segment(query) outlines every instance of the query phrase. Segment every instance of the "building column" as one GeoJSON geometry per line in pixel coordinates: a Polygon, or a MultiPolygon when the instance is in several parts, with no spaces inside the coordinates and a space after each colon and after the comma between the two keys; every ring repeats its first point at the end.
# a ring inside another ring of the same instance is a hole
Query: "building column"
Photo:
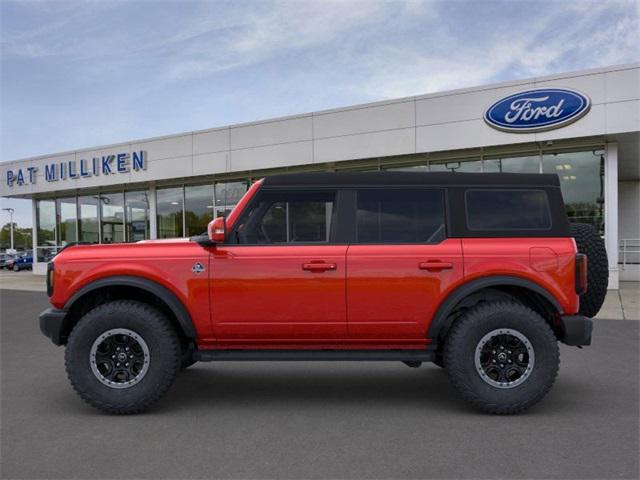
{"type": "Polygon", "coordinates": [[[150,229],[150,239],[157,239],[157,214],[156,193],[156,189],[154,185],[149,187],[149,207],[150,223],[149,221],[150,229]]]}
{"type": "Polygon", "coordinates": [[[32,198],[32,251],[33,259],[32,274],[41,274],[41,266],[38,261],[38,257],[37,242],[38,242],[37,235],[37,200],[32,198]]]}
{"type": "Polygon", "coordinates": [[[618,256],[619,249],[618,230],[618,144],[614,142],[606,144],[605,165],[605,196],[604,211],[605,217],[604,221],[605,233],[605,243],[608,257],[609,269],[609,281],[608,288],[616,290],[619,288],[619,279],[618,256]]]}

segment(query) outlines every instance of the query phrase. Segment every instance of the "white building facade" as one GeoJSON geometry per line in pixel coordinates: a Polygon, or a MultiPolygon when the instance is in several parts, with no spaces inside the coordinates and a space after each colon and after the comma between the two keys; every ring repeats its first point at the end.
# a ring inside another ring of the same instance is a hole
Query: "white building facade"
{"type": "Polygon", "coordinates": [[[570,221],[592,223],[604,236],[609,258],[610,288],[617,289],[619,280],[640,280],[640,256],[637,252],[640,239],[640,64],[611,67],[398,99],[299,115],[35,157],[0,164],[0,196],[33,199],[34,273],[44,273],[46,261],[67,243],[77,241],[107,243],[188,236],[203,233],[209,220],[232,209],[252,181],[274,173],[308,171],[387,170],[558,173],[570,221]],[[496,121],[490,113],[505,108],[507,123],[496,121]],[[571,111],[572,95],[585,99],[571,111]]]}

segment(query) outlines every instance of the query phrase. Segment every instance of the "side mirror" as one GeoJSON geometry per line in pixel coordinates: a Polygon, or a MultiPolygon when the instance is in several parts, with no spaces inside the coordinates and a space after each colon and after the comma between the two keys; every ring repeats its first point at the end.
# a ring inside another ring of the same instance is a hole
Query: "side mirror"
{"type": "Polygon", "coordinates": [[[224,243],[226,234],[226,221],[225,217],[217,217],[208,224],[208,236],[210,241],[214,243],[224,243]]]}

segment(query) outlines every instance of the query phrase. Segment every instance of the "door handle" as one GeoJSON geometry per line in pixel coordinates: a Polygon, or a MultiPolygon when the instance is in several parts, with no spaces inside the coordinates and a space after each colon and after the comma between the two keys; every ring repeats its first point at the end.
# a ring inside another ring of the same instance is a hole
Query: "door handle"
{"type": "Polygon", "coordinates": [[[312,262],[310,263],[305,263],[302,265],[302,269],[307,271],[314,272],[322,272],[330,270],[336,270],[338,265],[334,263],[316,262],[312,262]]]}
{"type": "Polygon", "coordinates": [[[435,272],[454,268],[453,267],[453,263],[449,262],[435,261],[427,261],[419,263],[419,269],[424,270],[433,271],[435,272]]]}

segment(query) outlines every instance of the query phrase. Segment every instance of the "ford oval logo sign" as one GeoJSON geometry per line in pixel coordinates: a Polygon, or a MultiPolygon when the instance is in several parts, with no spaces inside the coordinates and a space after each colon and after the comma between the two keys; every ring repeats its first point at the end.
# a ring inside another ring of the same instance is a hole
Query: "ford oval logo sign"
{"type": "Polygon", "coordinates": [[[536,89],[522,92],[506,97],[498,101],[486,110],[484,118],[487,123],[494,128],[505,131],[527,133],[559,128],[577,120],[587,113],[590,107],[590,99],[585,95],[575,90],[563,89],[536,89]]]}

